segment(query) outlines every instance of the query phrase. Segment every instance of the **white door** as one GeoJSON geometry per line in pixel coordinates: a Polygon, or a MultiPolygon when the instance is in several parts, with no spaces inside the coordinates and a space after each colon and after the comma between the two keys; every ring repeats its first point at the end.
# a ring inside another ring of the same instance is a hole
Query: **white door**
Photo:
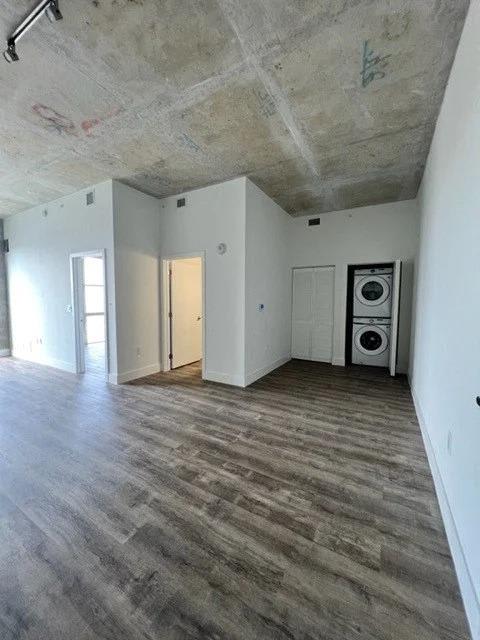
{"type": "Polygon", "coordinates": [[[171,342],[171,352],[172,356],[171,363],[173,369],[202,359],[202,337],[203,333],[202,324],[202,265],[201,258],[184,259],[174,260],[169,264],[171,273],[170,280],[171,342]]]}
{"type": "Polygon", "coordinates": [[[323,267],[314,269],[313,323],[312,332],[312,359],[327,362],[332,362],[333,338],[333,311],[334,289],[334,267],[323,267]]]}
{"type": "Polygon", "coordinates": [[[333,334],[334,267],[315,267],[317,268],[293,269],[293,299],[292,322],[292,357],[296,358],[327,362],[332,362],[333,334]]]}
{"type": "Polygon", "coordinates": [[[293,269],[293,298],[292,321],[292,358],[309,359],[311,355],[311,337],[313,321],[313,292],[314,288],[313,269],[293,269]]]}
{"type": "Polygon", "coordinates": [[[389,367],[391,377],[396,375],[398,344],[399,316],[401,278],[402,264],[401,260],[396,260],[394,264],[393,277],[392,305],[391,324],[390,360],[389,367]]]}

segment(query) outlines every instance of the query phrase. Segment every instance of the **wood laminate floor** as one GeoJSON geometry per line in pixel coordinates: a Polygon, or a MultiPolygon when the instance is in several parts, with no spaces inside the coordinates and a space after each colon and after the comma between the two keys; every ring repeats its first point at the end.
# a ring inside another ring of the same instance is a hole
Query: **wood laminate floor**
{"type": "Polygon", "coordinates": [[[423,445],[406,381],[389,378],[383,371],[338,368],[294,360],[245,390],[200,381],[198,364],[144,379],[134,384],[114,387],[94,376],[78,376],[10,359],[0,360],[0,637],[4,640],[197,640],[465,640],[468,632],[423,445]]]}
{"type": "Polygon", "coordinates": [[[93,343],[85,345],[85,371],[87,375],[95,375],[105,380],[105,342],[100,342],[98,343],[93,343]]]}

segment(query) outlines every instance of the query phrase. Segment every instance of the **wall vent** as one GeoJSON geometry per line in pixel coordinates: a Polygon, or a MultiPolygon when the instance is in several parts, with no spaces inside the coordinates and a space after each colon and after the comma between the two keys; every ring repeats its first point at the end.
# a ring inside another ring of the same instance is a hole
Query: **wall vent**
{"type": "Polygon", "coordinates": [[[178,199],[177,200],[177,208],[185,207],[186,205],[186,199],[184,198],[180,198],[178,199]]]}
{"type": "Polygon", "coordinates": [[[92,191],[86,193],[86,205],[88,206],[94,204],[94,192],[92,191]]]}
{"type": "Polygon", "coordinates": [[[1,246],[2,246],[2,250],[4,253],[8,253],[9,251],[9,241],[8,239],[4,239],[1,246]]]}
{"type": "Polygon", "coordinates": [[[320,219],[319,217],[317,218],[312,218],[308,220],[308,226],[319,226],[320,224],[320,219]]]}

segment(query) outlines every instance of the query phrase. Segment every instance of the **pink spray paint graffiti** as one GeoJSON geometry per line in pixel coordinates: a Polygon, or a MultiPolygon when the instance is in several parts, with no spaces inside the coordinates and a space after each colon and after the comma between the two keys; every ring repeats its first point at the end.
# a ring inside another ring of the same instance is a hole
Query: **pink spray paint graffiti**
{"type": "Polygon", "coordinates": [[[115,107],[108,112],[105,117],[102,118],[96,117],[82,121],[81,127],[84,132],[86,136],[91,137],[94,129],[105,121],[112,117],[116,116],[120,112],[120,108],[115,107]]]}
{"type": "Polygon", "coordinates": [[[33,112],[37,114],[41,118],[48,123],[47,126],[55,130],[58,134],[62,135],[63,134],[76,136],[77,134],[75,125],[72,120],[56,111],[57,110],[40,103],[35,103],[32,108],[33,112]]]}
{"type": "Polygon", "coordinates": [[[92,135],[92,129],[97,126],[102,122],[99,118],[91,118],[93,119],[89,119],[82,121],[81,126],[82,130],[85,132],[86,136],[91,137],[92,135]]]}
{"type": "MultiPolygon", "coordinates": [[[[43,120],[47,122],[47,127],[53,129],[60,135],[64,134],[74,136],[78,136],[79,132],[77,127],[73,121],[52,108],[40,103],[35,103],[32,107],[33,112],[37,114],[43,120]]],[[[116,107],[108,112],[104,117],[94,117],[82,121],[80,125],[82,131],[88,137],[93,136],[93,129],[112,117],[120,113],[120,109],[116,107]]]]}

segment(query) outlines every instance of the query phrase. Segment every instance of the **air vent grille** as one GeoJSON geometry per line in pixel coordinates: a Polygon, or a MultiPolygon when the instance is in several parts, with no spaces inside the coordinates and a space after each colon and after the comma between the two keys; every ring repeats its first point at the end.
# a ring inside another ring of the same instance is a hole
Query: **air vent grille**
{"type": "Polygon", "coordinates": [[[320,224],[320,218],[312,218],[308,220],[308,226],[319,226],[320,224]]]}
{"type": "Polygon", "coordinates": [[[186,199],[184,198],[180,198],[178,199],[177,200],[177,208],[185,207],[186,205],[186,199]]]}
{"type": "Polygon", "coordinates": [[[88,206],[94,204],[94,192],[92,191],[86,193],[86,205],[88,206]]]}

